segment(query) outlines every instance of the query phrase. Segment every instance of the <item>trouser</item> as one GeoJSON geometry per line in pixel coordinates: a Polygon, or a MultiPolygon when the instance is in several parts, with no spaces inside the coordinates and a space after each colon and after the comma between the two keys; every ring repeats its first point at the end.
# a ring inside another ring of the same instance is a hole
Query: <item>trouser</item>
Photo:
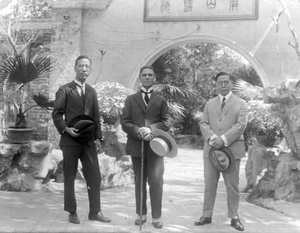
{"type": "MultiPolygon", "coordinates": [[[[205,188],[204,197],[203,212],[202,217],[211,217],[213,214],[213,210],[215,202],[217,192],[218,182],[220,177],[220,173],[210,162],[208,157],[204,157],[204,172],[205,188]]],[[[239,199],[240,198],[239,191],[239,175],[240,159],[236,159],[235,162],[236,166],[231,172],[227,173],[222,173],[226,187],[227,195],[228,218],[238,217],[239,199]]]]}
{"type": "MultiPolygon", "coordinates": [[[[150,199],[151,203],[152,217],[156,219],[161,217],[162,213],[162,203],[163,185],[164,163],[164,158],[159,156],[147,153],[147,147],[149,147],[149,144],[145,143],[144,169],[143,174],[144,172],[143,181],[143,190],[142,215],[147,215],[147,204],[146,206],[147,198],[147,192],[146,183],[148,180],[150,199]]],[[[132,157],[133,168],[134,172],[136,208],[136,213],[140,216],[140,198],[141,186],[140,188],[141,182],[141,157],[132,157]]]]}
{"type": "Polygon", "coordinates": [[[95,147],[86,145],[85,143],[80,146],[62,146],[61,148],[63,152],[63,161],[64,183],[64,210],[70,212],[75,212],[77,208],[75,193],[75,179],[77,172],[78,162],[78,158],[82,162],[83,174],[87,184],[87,189],[89,201],[89,207],[91,212],[101,212],[100,201],[100,194],[101,178],[99,165],[97,153],[95,147]]]}

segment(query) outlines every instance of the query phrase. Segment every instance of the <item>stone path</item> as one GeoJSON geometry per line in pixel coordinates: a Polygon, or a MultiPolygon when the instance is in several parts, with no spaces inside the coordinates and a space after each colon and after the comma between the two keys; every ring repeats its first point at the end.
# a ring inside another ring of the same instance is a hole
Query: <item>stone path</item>
{"type": "MultiPolygon", "coordinates": [[[[104,214],[114,220],[110,223],[106,224],[87,220],[88,210],[88,202],[86,192],[81,192],[77,193],[78,208],[78,214],[81,221],[79,225],[72,224],[68,222],[68,215],[63,209],[63,197],[62,193],[34,193],[0,192],[0,232],[119,232],[140,232],[138,227],[134,225],[135,216],[134,189],[133,185],[126,187],[105,190],[101,192],[102,207],[104,214]]],[[[214,232],[218,233],[227,232],[238,232],[228,225],[230,221],[227,217],[226,194],[223,181],[220,181],[213,219],[213,223],[200,227],[194,226],[194,222],[201,214],[203,195],[203,174],[202,151],[198,150],[180,148],[178,157],[171,159],[166,159],[166,164],[163,206],[163,216],[164,228],[161,230],[157,230],[152,227],[150,211],[148,214],[148,221],[144,224],[141,232],[214,232]]],[[[257,233],[262,232],[295,233],[300,232],[300,218],[292,217],[281,213],[256,206],[245,201],[246,194],[241,194],[240,213],[241,220],[245,227],[245,232],[250,232],[257,233]]],[[[241,170],[241,190],[245,184],[244,172],[245,160],[243,160],[241,170]]],[[[297,212],[297,205],[291,205],[291,211],[297,212]]]]}

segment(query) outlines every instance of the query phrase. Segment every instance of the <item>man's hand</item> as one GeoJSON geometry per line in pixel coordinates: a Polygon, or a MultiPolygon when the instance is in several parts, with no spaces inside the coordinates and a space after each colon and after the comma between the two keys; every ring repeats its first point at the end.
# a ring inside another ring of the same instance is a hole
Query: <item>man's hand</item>
{"type": "Polygon", "coordinates": [[[95,142],[95,146],[97,151],[100,151],[101,147],[101,144],[100,139],[96,139],[95,142]]]}
{"type": "Polygon", "coordinates": [[[147,139],[151,136],[149,136],[151,133],[151,129],[147,127],[141,127],[138,131],[137,133],[139,134],[137,135],[139,139],[147,140],[146,139],[147,137],[147,139]]]}
{"type": "Polygon", "coordinates": [[[219,149],[223,147],[224,146],[224,142],[222,138],[218,136],[210,140],[210,144],[217,149],[219,149]]]}
{"type": "Polygon", "coordinates": [[[142,139],[146,141],[151,141],[154,137],[155,136],[151,133],[148,134],[142,139]]]}
{"type": "Polygon", "coordinates": [[[81,134],[76,132],[78,132],[78,129],[72,127],[68,128],[70,127],[66,127],[65,129],[65,133],[66,132],[73,137],[77,137],[81,134]]]}

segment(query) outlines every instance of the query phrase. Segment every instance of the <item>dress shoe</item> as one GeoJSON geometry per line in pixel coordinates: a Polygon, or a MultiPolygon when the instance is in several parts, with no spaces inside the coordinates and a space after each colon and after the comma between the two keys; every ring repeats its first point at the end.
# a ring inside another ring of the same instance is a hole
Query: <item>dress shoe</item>
{"type": "Polygon", "coordinates": [[[231,222],[231,226],[233,226],[236,230],[240,231],[244,231],[244,227],[240,221],[239,219],[232,219],[231,222]]]}
{"type": "Polygon", "coordinates": [[[79,224],[80,222],[78,216],[76,212],[72,212],[72,214],[70,211],[69,218],[69,222],[73,223],[74,224],[79,224]]]}
{"type": "Polygon", "coordinates": [[[161,222],[152,222],[152,225],[155,227],[153,228],[160,229],[163,227],[163,223],[161,222]]]}
{"type": "Polygon", "coordinates": [[[210,224],[212,221],[212,217],[202,217],[194,223],[196,224],[194,225],[199,226],[207,224],[210,224]]]}
{"type": "Polygon", "coordinates": [[[146,219],[139,220],[141,219],[139,218],[138,217],[135,221],[135,225],[139,226],[141,222],[141,224],[144,224],[146,221],[146,219]]]}
{"type": "Polygon", "coordinates": [[[88,218],[89,220],[103,222],[111,222],[111,219],[108,218],[104,216],[101,212],[97,213],[91,213],[90,211],[88,218]]]}

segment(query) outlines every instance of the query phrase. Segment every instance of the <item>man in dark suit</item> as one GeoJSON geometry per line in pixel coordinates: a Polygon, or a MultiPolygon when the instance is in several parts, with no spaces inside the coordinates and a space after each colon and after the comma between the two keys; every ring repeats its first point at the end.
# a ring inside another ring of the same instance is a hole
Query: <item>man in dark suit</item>
{"type": "Polygon", "coordinates": [[[140,69],[139,78],[142,86],[140,90],[136,93],[127,97],[125,101],[125,104],[122,115],[122,128],[127,134],[127,139],[126,152],[131,155],[135,179],[136,212],[138,216],[135,222],[135,225],[143,224],[146,220],[147,209],[146,202],[147,194],[146,183],[148,180],[152,214],[152,223],[155,228],[162,228],[163,224],[161,220],[162,210],[163,179],[164,169],[164,158],[154,153],[150,147],[149,143],[153,136],[150,132],[154,129],[160,129],[166,131],[168,131],[170,127],[167,116],[168,110],[168,106],[165,98],[153,92],[153,86],[156,80],[156,77],[153,68],[150,66],[145,66],[140,69]],[[141,149],[142,140],[144,140],[144,149],[145,153],[144,158],[144,178],[141,177],[141,149]],[[140,213],[140,206],[141,178],[143,179],[143,202],[142,213],[140,213]],[[142,215],[142,223],[140,223],[140,215],[142,215]]]}
{"type": "Polygon", "coordinates": [[[216,85],[219,95],[208,101],[205,107],[200,125],[201,132],[205,140],[203,155],[204,163],[204,172],[205,188],[203,210],[201,218],[195,222],[195,225],[202,225],[211,223],[217,188],[220,175],[221,172],[215,168],[209,159],[209,152],[212,147],[219,149],[223,147],[226,147],[230,149],[235,159],[235,167],[228,172],[222,172],[227,192],[228,217],[231,218],[231,225],[237,230],[242,231],[245,229],[239,219],[238,211],[239,203],[239,175],[240,159],[245,157],[245,151],[243,134],[247,124],[247,118],[248,112],[246,102],[235,95],[231,91],[233,80],[229,73],[221,72],[215,76],[216,85]]]}
{"type": "Polygon", "coordinates": [[[86,83],[86,80],[90,74],[92,62],[87,56],[79,56],[75,62],[75,68],[76,75],[75,79],[71,82],[61,86],[57,92],[52,115],[55,127],[61,135],[60,146],[63,153],[64,190],[64,210],[69,212],[69,221],[76,224],[80,223],[77,213],[77,207],[75,193],[74,183],[77,171],[78,163],[78,159],[80,159],[83,167],[83,174],[86,180],[90,211],[87,219],[102,222],[110,222],[111,220],[103,216],[101,212],[100,197],[100,192],[101,178],[97,153],[96,149],[101,147],[102,134],[100,125],[98,104],[96,90],[86,83]],[[73,127],[69,123],[78,116],[82,116],[91,117],[95,123],[95,129],[92,135],[85,140],[78,140],[81,136],[77,128],[73,127]]]}

